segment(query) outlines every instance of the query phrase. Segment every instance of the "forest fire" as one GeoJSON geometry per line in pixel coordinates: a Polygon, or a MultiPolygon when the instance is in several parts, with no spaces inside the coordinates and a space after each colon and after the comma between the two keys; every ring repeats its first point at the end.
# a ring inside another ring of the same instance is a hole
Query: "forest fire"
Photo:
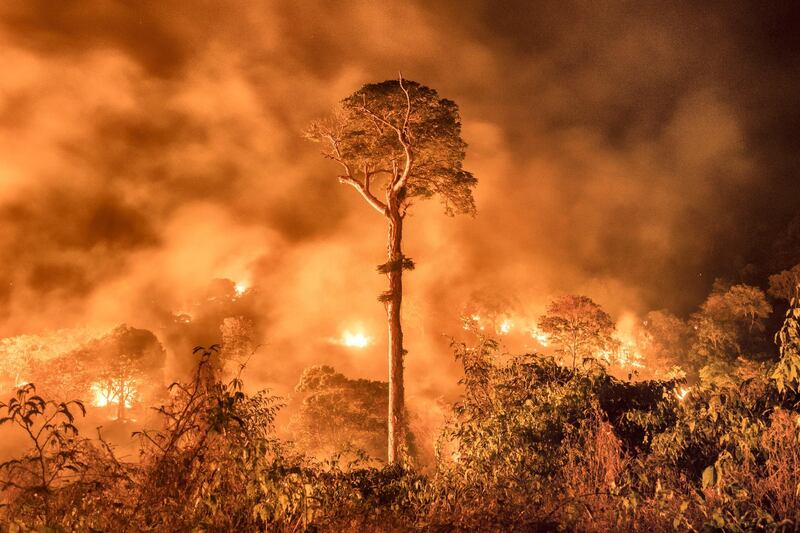
{"type": "Polygon", "coordinates": [[[541,331],[538,327],[534,326],[530,328],[530,336],[534,339],[543,347],[547,347],[549,343],[549,336],[545,333],[541,331]]]}
{"type": "Polygon", "coordinates": [[[91,404],[97,407],[104,407],[110,404],[114,396],[112,392],[108,390],[103,387],[98,383],[94,383],[90,386],[90,390],[92,394],[92,399],[91,404]]]}
{"type": "Polygon", "coordinates": [[[501,323],[499,325],[497,329],[497,332],[504,335],[509,333],[513,327],[513,323],[508,319],[503,319],[501,323]]]}
{"type": "Polygon", "coordinates": [[[360,331],[351,332],[350,330],[345,330],[340,337],[339,342],[343,346],[360,349],[369,346],[371,342],[371,338],[364,333],[360,331]]]}
{"type": "Polygon", "coordinates": [[[114,380],[109,382],[93,382],[90,386],[90,391],[92,395],[91,404],[96,407],[105,407],[113,405],[119,406],[121,400],[125,408],[129,409],[133,407],[133,403],[137,393],[136,382],[132,380],[128,381],[114,380]]]}
{"type": "Polygon", "coordinates": [[[234,284],[234,289],[236,296],[240,297],[246,293],[249,288],[249,284],[244,282],[238,282],[234,284]]]}
{"type": "Polygon", "coordinates": [[[0,2],[0,402],[0,531],[298,532],[381,531],[800,531],[800,169],[800,2],[669,2],[299,1],[0,2]]]}

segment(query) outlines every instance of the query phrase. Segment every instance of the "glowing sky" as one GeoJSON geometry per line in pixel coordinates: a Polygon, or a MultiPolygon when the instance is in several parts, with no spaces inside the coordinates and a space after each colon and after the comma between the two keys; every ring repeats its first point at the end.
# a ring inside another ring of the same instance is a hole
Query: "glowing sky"
{"type": "MultiPolygon", "coordinates": [[[[431,86],[460,105],[468,149],[467,167],[477,176],[477,218],[447,219],[433,202],[418,207],[406,227],[406,250],[418,266],[408,277],[405,313],[410,370],[424,376],[447,343],[440,335],[459,329],[458,316],[470,299],[500,299],[521,313],[534,314],[552,295],[568,291],[588,294],[615,314],[665,307],[684,313],[702,299],[716,275],[751,282],[800,260],[800,223],[789,229],[800,195],[796,142],[800,128],[800,61],[796,9],[790,2],[715,5],[624,2],[379,2],[375,1],[175,2],[49,1],[3,2],[0,19],[0,336],[99,321],[150,326],[160,311],[177,309],[214,278],[225,277],[258,288],[271,357],[292,357],[298,364],[280,367],[287,379],[331,350],[327,340],[358,320],[382,347],[382,310],[374,299],[385,288],[374,267],[384,261],[384,223],[348,189],[336,184],[333,168],[299,134],[306,124],[363,84],[403,75],[431,86]]],[[[381,377],[386,360],[360,357],[356,364],[341,356],[336,369],[381,377]]],[[[427,387],[424,377],[410,387],[427,387]]]]}

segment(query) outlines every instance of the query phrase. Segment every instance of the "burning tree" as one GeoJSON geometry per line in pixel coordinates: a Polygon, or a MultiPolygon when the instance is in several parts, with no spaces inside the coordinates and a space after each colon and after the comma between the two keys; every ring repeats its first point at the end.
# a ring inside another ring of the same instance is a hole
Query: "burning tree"
{"type": "Polygon", "coordinates": [[[101,407],[116,405],[116,417],[119,421],[125,419],[127,409],[133,406],[135,400],[160,384],[160,375],[164,362],[164,350],[154,335],[149,331],[122,325],[113,330],[109,335],[87,345],[73,354],[74,359],[86,361],[94,380],[90,385],[94,405],[101,407]]]}
{"type": "Polygon", "coordinates": [[[610,317],[601,307],[587,296],[566,295],[555,300],[548,305],[546,314],[539,318],[538,328],[547,335],[549,340],[555,347],[556,352],[567,360],[571,359],[573,369],[578,361],[584,358],[592,358],[599,352],[610,349],[614,343],[612,336],[614,325],[610,317]]]}
{"type": "Polygon", "coordinates": [[[662,369],[672,371],[684,361],[689,348],[690,328],[686,322],[667,310],[657,310],[648,312],[643,323],[642,345],[648,360],[662,369]]]}
{"type": "Polygon", "coordinates": [[[403,337],[401,325],[402,271],[413,268],[413,261],[403,254],[401,245],[404,219],[414,200],[439,196],[446,214],[475,214],[475,208],[472,192],[477,180],[462,167],[466,146],[461,137],[461,126],[458,108],[454,102],[439,97],[437,91],[412,81],[401,78],[365,86],[342,101],[331,118],[313,123],[306,132],[307,138],[323,145],[323,155],[337,163],[343,172],[337,176],[339,181],[354,188],[368,204],[388,222],[387,262],[378,267],[379,272],[388,275],[389,289],[378,298],[386,305],[389,339],[389,368],[388,461],[395,462],[404,437],[403,337]]]}

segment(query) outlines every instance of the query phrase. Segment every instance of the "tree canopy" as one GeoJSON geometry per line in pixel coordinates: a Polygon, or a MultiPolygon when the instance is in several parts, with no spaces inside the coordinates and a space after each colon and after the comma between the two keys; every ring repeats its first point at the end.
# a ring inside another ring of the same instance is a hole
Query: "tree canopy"
{"type": "Polygon", "coordinates": [[[768,294],[774,298],[786,300],[787,302],[800,293],[800,263],[791,268],[769,276],[769,285],[768,294]]]}
{"type": "Polygon", "coordinates": [[[305,133],[308,138],[323,145],[323,154],[341,165],[345,172],[338,179],[353,186],[379,211],[384,212],[387,205],[376,196],[371,187],[373,180],[383,179],[385,188],[403,192],[401,200],[405,209],[416,198],[424,199],[439,195],[447,214],[474,214],[475,206],[472,190],[478,180],[462,167],[467,147],[461,136],[461,125],[458,107],[453,101],[440,97],[436,91],[417,82],[399,79],[366,85],[340,102],[332,116],[312,124],[305,133]]]}
{"type": "Polygon", "coordinates": [[[697,364],[704,364],[709,358],[734,359],[740,355],[745,342],[751,342],[754,333],[763,332],[765,328],[765,320],[773,310],[762,291],[756,287],[740,284],[727,287],[721,283],[716,283],[713,291],[701,306],[699,311],[693,314],[690,321],[694,336],[694,343],[692,347],[692,356],[697,364]]]}
{"type": "Polygon", "coordinates": [[[541,317],[538,322],[538,328],[548,336],[557,353],[567,359],[571,359],[573,368],[582,358],[594,358],[599,351],[608,350],[613,344],[612,334],[614,329],[614,324],[609,315],[588,296],[566,295],[555,300],[548,305],[546,314],[541,317]]]}
{"type": "Polygon", "coordinates": [[[341,451],[350,446],[364,450],[376,457],[385,457],[386,451],[385,444],[387,437],[386,412],[388,404],[388,383],[363,379],[350,379],[328,366],[313,366],[304,371],[295,390],[304,396],[302,405],[292,421],[293,430],[298,443],[305,449],[314,453],[320,453],[341,451]]]}

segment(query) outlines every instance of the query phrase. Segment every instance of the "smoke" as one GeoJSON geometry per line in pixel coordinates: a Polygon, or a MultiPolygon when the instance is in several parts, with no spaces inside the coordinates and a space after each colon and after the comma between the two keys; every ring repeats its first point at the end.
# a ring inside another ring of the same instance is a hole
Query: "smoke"
{"type": "Polygon", "coordinates": [[[796,41],[768,33],[790,16],[775,5],[758,19],[747,4],[731,7],[538,3],[461,2],[450,4],[352,2],[187,3],[12,2],[0,8],[0,60],[0,225],[0,336],[85,324],[126,322],[143,327],[156,324],[160,311],[179,308],[217,277],[242,281],[259,288],[263,343],[249,370],[252,379],[287,392],[306,365],[330,364],[349,376],[385,377],[385,318],[376,297],[385,287],[374,266],[384,262],[385,223],[350,191],[335,183],[335,169],[299,136],[306,124],[363,84],[403,75],[433,87],[460,105],[469,150],[467,166],[477,177],[478,217],[449,219],[434,202],[419,205],[407,225],[406,253],[419,265],[407,278],[404,308],[410,394],[427,399],[453,393],[457,370],[444,335],[459,331],[458,316],[471,301],[500,298],[521,315],[536,317],[552,297],[564,292],[588,294],[615,315],[667,307],[684,313],[701,300],[716,275],[734,276],[748,263],[757,263],[766,236],[778,234],[793,212],[796,188],[791,147],[798,126],[796,41]],[[358,324],[375,342],[356,351],[326,341],[358,324]]]}

